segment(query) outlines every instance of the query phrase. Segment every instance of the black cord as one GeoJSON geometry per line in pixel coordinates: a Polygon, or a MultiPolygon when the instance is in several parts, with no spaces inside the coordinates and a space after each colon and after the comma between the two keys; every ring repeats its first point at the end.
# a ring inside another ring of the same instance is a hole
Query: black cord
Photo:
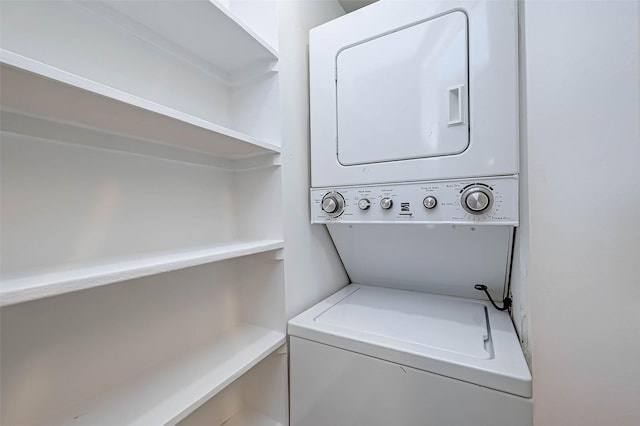
{"type": "Polygon", "coordinates": [[[504,298],[502,302],[503,302],[503,306],[502,307],[498,307],[491,296],[487,289],[487,285],[477,284],[474,287],[475,289],[480,291],[484,291],[492,304],[496,309],[500,311],[504,311],[510,308],[512,303],[512,302],[511,298],[507,297],[504,298]]]}
{"type": "MultiPolygon", "coordinates": [[[[501,311],[505,311],[512,307],[512,300],[509,296],[511,288],[511,275],[508,278],[506,296],[503,300],[503,308],[498,307],[489,293],[486,285],[478,284],[473,287],[477,290],[484,291],[492,304],[497,310],[501,311]]],[[[509,276],[513,271],[512,267],[515,249],[515,239],[517,228],[514,227],[509,266],[511,264],[509,276]]]]}

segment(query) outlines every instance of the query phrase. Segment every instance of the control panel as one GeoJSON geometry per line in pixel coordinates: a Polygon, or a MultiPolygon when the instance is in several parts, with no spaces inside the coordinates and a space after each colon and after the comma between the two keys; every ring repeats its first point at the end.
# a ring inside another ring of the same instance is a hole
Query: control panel
{"type": "Polygon", "coordinates": [[[311,189],[311,223],[416,223],[435,224],[439,223],[454,224],[485,224],[518,225],[518,176],[487,178],[372,185],[311,189]]]}

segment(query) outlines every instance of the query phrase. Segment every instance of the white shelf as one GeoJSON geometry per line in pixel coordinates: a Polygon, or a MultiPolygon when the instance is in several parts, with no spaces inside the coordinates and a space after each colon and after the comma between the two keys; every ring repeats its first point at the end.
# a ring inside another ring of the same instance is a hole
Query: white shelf
{"type": "MultiPolygon", "coordinates": [[[[173,425],[183,419],[279,347],[285,342],[285,334],[253,326],[245,325],[221,336],[204,349],[171,365],[164,367],[155,373],[113,390],[99,400],[76,408],[63,417],[46,423],[50,425],[67,426],[110,426],[115,425],[124,426],[173,425]]],[[[268,425],[277,423],[237,423],[253,425],[268,425]]],[[[260,417],[252,416],[259,421],[260,417]]]]}
{"type": "MultiPolygon", "coordinates": [[[[147,142],[149,154],[154,155],[154,145],[163,144],[216,157],[234,160],[261,155],[281,153],[279,146],[156,103],[22,56],[0,48],[0,78],[2,109],[54,121],[139,139],[147,142]]],[[[91,145],[91,138],[84,143],[91,145]]],[[[145,2],[126,2],[133,3],[148,4],[145,2]]]]}
{"type": "Polygon", "coordinates": [[[111,21],[116,22],[121,28],[152,44],[173,52],[187,61],[206,68],[228,80],[235,74],[245,72],[250,69],[269,69],[278,59],[278,52],[226,7],[216,0],[193,0],[186,2],[167,1],[145,2],[109,0],[86,2],[81,4],[111,21]]]}
{"type": "Polygon", "coordinates": [[[228,426],[282,426],[282,424],[269,417],[255,411],[252,411],[247,409],[243,409],[243,410],[236,414],[230,419],[225,422],[221,425],[228,426]]]}
{"type": "Polygon", "coordinates": [[[66,266],[59,270],[45,273],[38,273],[27,276],[11,277],[2,281],[0,288],[0,306],[10,305],[67,293],[175,270],[279,249],[283,247],[283,240],[258,240],[254,241],[235,242],[153,255],[137,258],[99,264],[66,266]]]}

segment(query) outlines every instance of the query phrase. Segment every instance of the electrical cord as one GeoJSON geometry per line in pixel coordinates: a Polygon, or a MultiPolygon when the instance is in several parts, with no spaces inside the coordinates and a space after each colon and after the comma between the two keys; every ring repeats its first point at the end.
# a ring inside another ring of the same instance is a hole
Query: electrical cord
{"type": "Polygon", "coordinates": [[[512,302],[511,298],[507,297],[504,298],[502,302],[504,306],[500,307],[496,304],[488,291],[487,286],[482,284],[477,284],[473,286],[475,289],[480,291],[484,291],[492,304],[496,309],[500,311],[504,311],[510,308],[512,303],[512,302]]]}
{"type": "MultiPolygon", "coordinates": [[[[474,286],[475,290],[484,291],[487,296],[492,304],[497,310],[501,311],[505,311],[512,307],[512,300],[509,296],[511,287],[511,280],[509,276],[506,295],[502,302],[503,304],[502,308],[498,307],[489,293],[486,285],[481,284],[477,284],[474,286]]],[[[510,265],[512,265],[514,256],[515,248],[515,239],[516,229],[514,229],[511,251],[510,260],[510,265]]]]}

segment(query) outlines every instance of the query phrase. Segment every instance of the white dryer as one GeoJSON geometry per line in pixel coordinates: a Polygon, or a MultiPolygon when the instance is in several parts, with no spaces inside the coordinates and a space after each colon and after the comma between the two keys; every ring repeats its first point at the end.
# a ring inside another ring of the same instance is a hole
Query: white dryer
{"type": "Polygon", "coordinates": [[[320,187],[518,174],[517,17],[516,0],[429,1],[383,0],[311,30],[310,35],[311,135],[312,187],[320,187]]]}
{"type": "Polygon", "coordinates": [[[310,50],[311,106],[311,222],[326,225],[353,284],[289,321],[291,426],[467,426],[528,426],[532,424],[531,377],[509,314],[495,308],[485,295],[501,300],[508,297],[512,247],[518,220],[517,17],[516,1],[404,1],[384,0],[311,30],[310,50]]]}

